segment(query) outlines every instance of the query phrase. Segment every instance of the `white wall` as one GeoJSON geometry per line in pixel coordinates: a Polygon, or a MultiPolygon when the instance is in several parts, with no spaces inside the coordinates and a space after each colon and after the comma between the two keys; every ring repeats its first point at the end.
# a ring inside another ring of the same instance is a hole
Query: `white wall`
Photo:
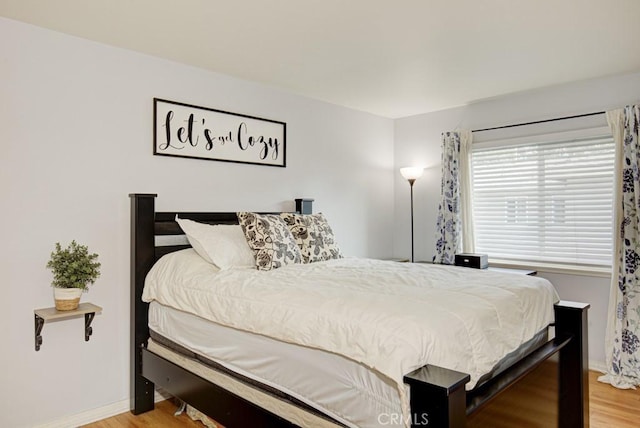
{"type": "Polygon", "coordinates": [[[315,197],[317,210],[326,214],[346,255],[391,257],[393,245],[393,146],[393,121],[286,93],[263,86],[0,18],[0,159],[1,218],[0,282],[3,288],[1,373],[0,378],[0,427],[28,427],[55,420],[128,399],[129,287],[129,192],[158,193],[157,209],[214,210],[292,210],[295,197],[315,197]],[[287,122],[287,168],[282,168],[152,156],[152,97],[162,98],[287,122]],[[39,352],[34,351],[33,309],[52,306],[51,273],[44,268],[55,241],[68,242],[74,238],[100,254],[102,276],[84,300],[103,306],[104,312],[93,321],[94,333],[89,343],[84,343],[82,318],[44,325],[43,346],[39,352]]]}
{"type": "MultiPolygon", "coordinates": [[[[414,191],[415,203],[415,236],[416,260],[431,260],[434,253],[435,239],[435,227],[440,193],[441,163],[440,132],[461,129],[478,129],[620,108],[627,104],[640,103],[640,73],[574,83],[484,100],[465,106],[396,120],[394,149],[396,169],[395,178],[395,205],[396,209],[394,251],[396,257],[406,257],[410,252],[409,207],[409,191],[408,184],[397,171],[402,166],[421,165],[426,167],[425,176],[416,182],[414,191]]],[[[604,365],[604,338],[609,290],[609,278],[553,274],[541,272],[540,275],[552,280],[562,299],[590,302],[589,342],[590,358],[596,365],[604,365]]],[[[586,119],[556,122],[543,125],[513,128],[509,130],[497,131],[474,134],[474,141],[567,130],[590,126],[607,126],[603,115],[586,119]]]]}

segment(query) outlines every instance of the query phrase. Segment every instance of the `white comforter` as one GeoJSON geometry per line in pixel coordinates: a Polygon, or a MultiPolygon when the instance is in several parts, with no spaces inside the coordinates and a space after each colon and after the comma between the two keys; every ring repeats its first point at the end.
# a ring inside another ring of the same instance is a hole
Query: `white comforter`
{"type": "Polygon", "coordinates": [[[553,320],[553,303],[559,299],[553,286],[543,278],[456,267],[349,258],[318,263],[289,265],[276,270],[234,269],[219,271],[190,249],[167,256],[154,265],[146,279],[143,300],[159,302],[224,325],[268,336],[284,341],[337,353],[362,363],[382,373],[397,383],[405,412],[409,411],[408,402],[403,385],[403,375],[426,364],[438,365],[470,374],[467,390],[473,388],[480,377],[490,371],[499,360],[525,342],[553,320]]]}

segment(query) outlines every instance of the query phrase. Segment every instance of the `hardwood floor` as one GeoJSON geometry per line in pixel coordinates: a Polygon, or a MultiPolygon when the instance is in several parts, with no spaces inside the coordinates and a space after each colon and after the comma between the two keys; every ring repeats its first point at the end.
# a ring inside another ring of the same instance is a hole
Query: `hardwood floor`
{"type": "Polygon", "coordinates": [[[640,424],[640,389],[632,390],[621,390],[596,381],[598,374],[590,373],[590,420],[592,428],[637,428],[640,424]],[[593,386],[594,382],[598,384],[593,386]]]}
{"type": "Polygon", "coordinates": [[[83,427],[98,428],[143,428],[160,427],[164,428],[181,427],[194,427],[201,428],[205,425],[199,422],[193,421],[184,413],[179,416],[173,416],[178,407],[170,400],[167,400],[156,403],[155,410],[139,415],[135,416],[129,412],[124,413],[96,422],[86,425],[83,427]]]}
{"type": "MultiPolygon", "coordinates": [[[[532,428],[536,427],[545,428],[554,427],[556,414],[554,403],[557,396],[557,386],[548,380],[555,376],[553,365],[544,366],[530,374],[526,382],[520,382],[472,417],[468,424],[469,428],[489,427],[494,428],[532,428]],[[529,411],[533,407],[539,410],[535,412],[529,411]]],[[[596,381],[600,373],[590,372],[589,386],[590,390],[590,428],[636,428],[640,426],[640,390],[620,390],[596,381]]],[[[202,423],[192,421],[185,413],[177,417],[173,416],[176,407],[170,400],[157,403],[155,410],[135,417],[128,412],[84,426],[87,428],[135,428],[158,427],[168,428],[191,427],[204,427],[202,423]]]]}

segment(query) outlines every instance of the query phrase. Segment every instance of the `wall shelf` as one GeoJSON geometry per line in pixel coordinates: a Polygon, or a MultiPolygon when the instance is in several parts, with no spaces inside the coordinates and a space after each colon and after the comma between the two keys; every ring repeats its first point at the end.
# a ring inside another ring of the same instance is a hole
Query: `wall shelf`
{"type": "Polygon", "coordinates": [[[81,303],[77,309],[68,311],[60,311],[53,307],[38,309],[34,310],[35,336],[35,350],[39,351],[42,344],[42,337],[41,333],[45,322],[76,318],[84,315],[85,321],[85,341],[89,341],[92,331],[91,323],[96,314],[100,314],[102,312],[102,308],[91,303],[81,303]]]}

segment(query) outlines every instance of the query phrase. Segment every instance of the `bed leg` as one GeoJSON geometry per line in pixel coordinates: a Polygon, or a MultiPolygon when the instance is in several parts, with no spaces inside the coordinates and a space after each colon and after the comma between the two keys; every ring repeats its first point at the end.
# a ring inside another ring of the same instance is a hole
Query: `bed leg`
{"type": "Polygon", "coordinates": [[[138,356],[135,357],[135,363],[139,363],[139,368],[136,372],[131,374],[130,409],[131,413],[137,415],[154,409],[155,401],[155,385],[151,382],[142,376],[142,348],[138,352],[138,356]]]}
{"type": "Polygon", "coordinates": [[[418,369],[404,377],[404,382],[410,386],[411,426],[414,428],[418,427],[463,428],[466,424],[466,396],[465,385],[470,379],[470,375],[436,366],[428,365],[418,369]]]}
{"type": "Polygon", "coordinates": [[[554,306],[555,314],[555,336],[560,339],[571,336],[571,341],[559,351],[559,393],[558,426],[565,428],[589,428],[588,340],[588,322],[587,311],[590,305],[583,303],[561,301],[554,306]]]}

